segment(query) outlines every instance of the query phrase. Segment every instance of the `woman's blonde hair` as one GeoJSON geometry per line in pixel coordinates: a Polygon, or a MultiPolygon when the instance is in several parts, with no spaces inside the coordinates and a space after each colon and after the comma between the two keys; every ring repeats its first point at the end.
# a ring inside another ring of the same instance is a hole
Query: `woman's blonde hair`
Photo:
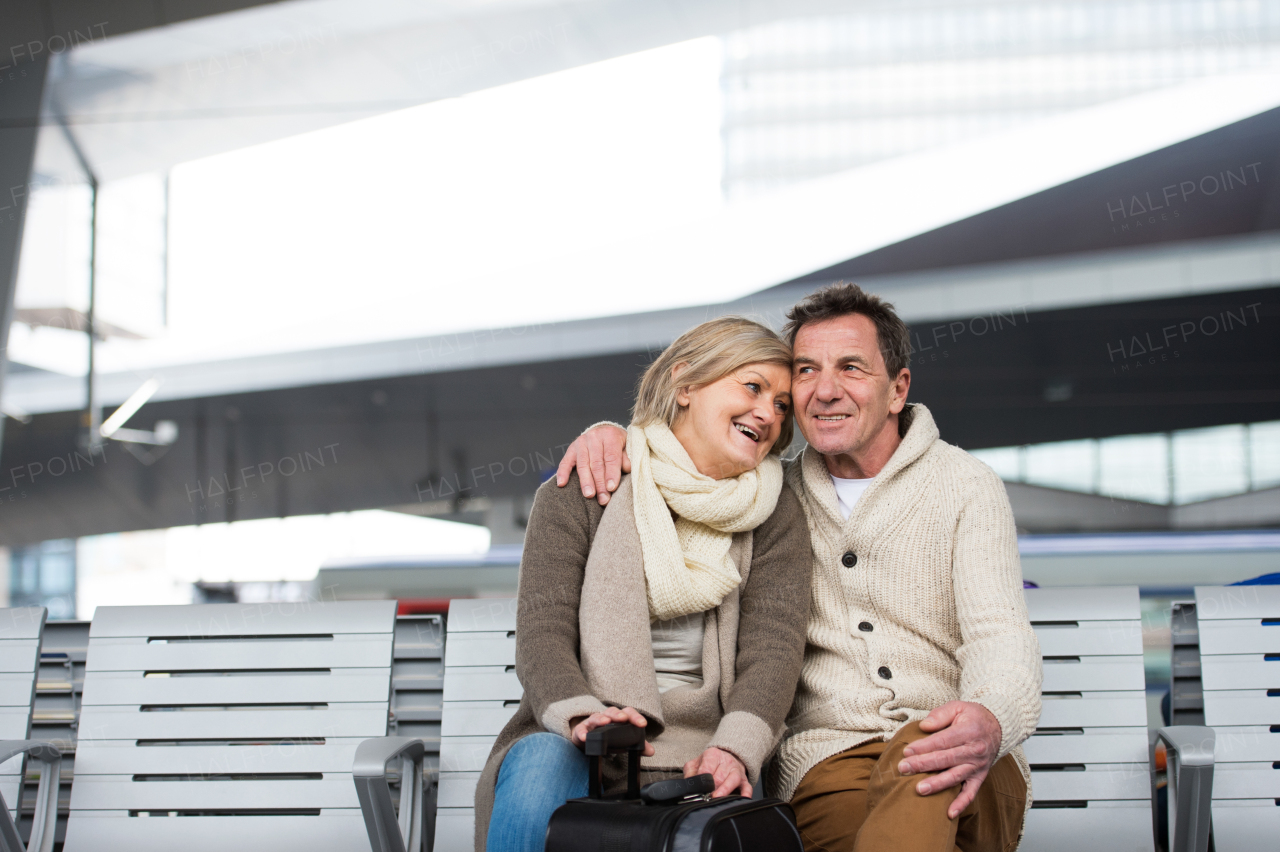
{"type": "MultiPolygon", "coordinates": [[[[682,411],[676,399],[681,388],[694,388],[715,382],[749,364],[762,363],[776,364],[791,369],[792,350],[776,333],[760,323],[738,316],[725,316],[700,324],[681,335],[648,367],[639,382],[631,423],[641,427],[656,423],[672,426],[682,411]],[[676,366],[685,364],[678,376],[673,376],[676,366]]],[[[781,454],[791,443],[794,427],[789,411],[783,420],[779,437],[770,449],[770,454],[781,454]]]]}

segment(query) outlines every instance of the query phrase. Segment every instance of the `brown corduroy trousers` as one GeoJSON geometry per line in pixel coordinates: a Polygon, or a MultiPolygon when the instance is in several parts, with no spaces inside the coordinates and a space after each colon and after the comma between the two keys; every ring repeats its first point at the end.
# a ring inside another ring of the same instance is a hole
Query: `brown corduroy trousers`
{"type": "Polygon", "coordinates": [[[798,786],[791,801],[807,852],[1008,852],[1016,847],[1022,827],[1027,790],[1025,782],[1012,756],[1004,756],[992,767],[973,802],[955,820],[947,817],[947,810],[960,791],[958,786],[923,797],[914,788],[926,775],[901,776],[897,768],[907,744],[927,736],[914,722],[901,729],[891,741],[865,744],[830,757],[809,770],[798,786]]]}

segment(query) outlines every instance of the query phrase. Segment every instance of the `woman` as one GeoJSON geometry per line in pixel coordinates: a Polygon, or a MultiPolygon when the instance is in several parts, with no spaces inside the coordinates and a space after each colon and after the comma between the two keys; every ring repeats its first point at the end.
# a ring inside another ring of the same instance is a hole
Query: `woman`
{"type": "MultiPolygon", "coordinates": [[[[626,720],[647,731],[642,782],[711,772],[717,781],[714,795],[751,794],[751,782],[778,741],[800,672],[809,604],[811,555],[807,524],[797,499],[784,485],[779,455],[791,439],[789,348],[768,328],[743,318],[728,317],[701,324],[680,337],[647,370],[640,383],[626,445],[633,467],[606,508],[550,481],[539,489],[529,520],[521,566],[517,615],[516,670],[525,691],[519,709],[498,737],[476,788],[476,848],[490,852],[541,851],[551,813],[568,799],[588,795],[588,761],[582,750],[588,730],[626,720]]],[[[606,793],[617,792],[624,773],[624,759],[605,760],[606,793]]]]}

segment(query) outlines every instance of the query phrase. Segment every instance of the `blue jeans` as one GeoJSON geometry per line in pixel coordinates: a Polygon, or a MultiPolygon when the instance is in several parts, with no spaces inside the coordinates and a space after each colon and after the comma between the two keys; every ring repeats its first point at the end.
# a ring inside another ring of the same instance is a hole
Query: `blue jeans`
{"type": "Polygon", "coordinates": [[[547,829],[552,813],[569,799],[588,796],[589,762],[585,754],[568,740],[553,733],[541,732],[521,738],[506,754],[500,768],[496,784],[494,804],[488,830],[486,845],[487,852],[543,852],[547,829]]]}

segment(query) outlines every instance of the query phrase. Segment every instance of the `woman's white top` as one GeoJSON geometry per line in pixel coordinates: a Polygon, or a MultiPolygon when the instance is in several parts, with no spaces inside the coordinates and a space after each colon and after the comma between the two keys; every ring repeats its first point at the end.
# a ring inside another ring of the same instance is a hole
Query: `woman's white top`
{"type": "Polygon", "coordinates": [[[702,683],[702,667],[705,613],[698,613],[665,621],[654,622],[651,626],[652,647],[659,692],[664,693],[676,687],[687,686],[699,687],[702,683]]]}

